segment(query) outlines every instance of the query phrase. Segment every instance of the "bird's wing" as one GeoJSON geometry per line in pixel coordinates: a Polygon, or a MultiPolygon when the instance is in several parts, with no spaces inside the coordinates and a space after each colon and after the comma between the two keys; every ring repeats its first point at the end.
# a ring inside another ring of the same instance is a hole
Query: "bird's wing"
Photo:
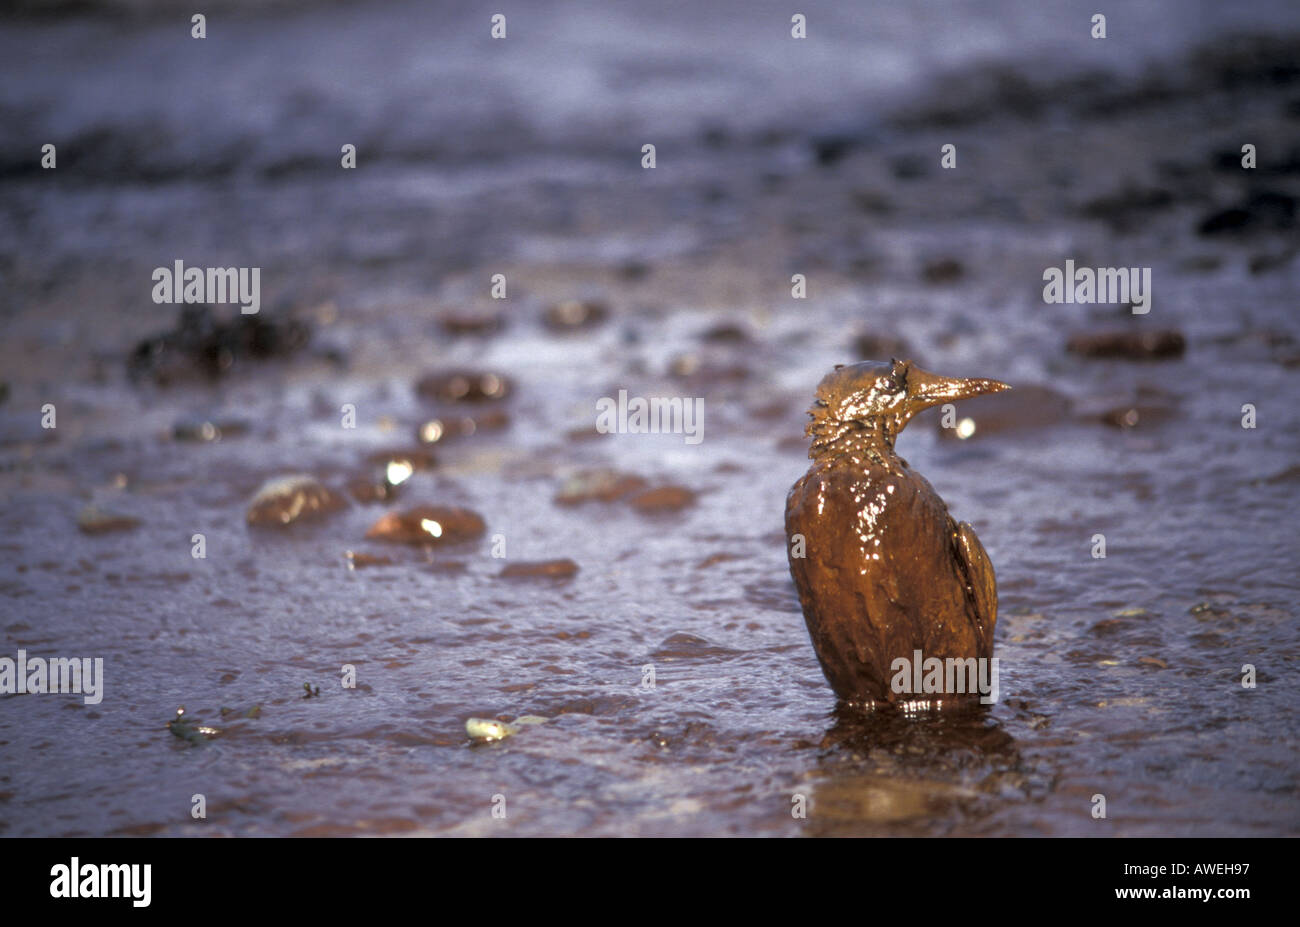
{"type": "Polygon", "coordinates": [[[958,557],[964,571],[966,583],[971,594],[981,639],[981,650],[986,654],[992,654],[993,634],[997,616],[997,604],[996,581],[993,565],[969,522],[953,523],[953,536],[958,557]]]}

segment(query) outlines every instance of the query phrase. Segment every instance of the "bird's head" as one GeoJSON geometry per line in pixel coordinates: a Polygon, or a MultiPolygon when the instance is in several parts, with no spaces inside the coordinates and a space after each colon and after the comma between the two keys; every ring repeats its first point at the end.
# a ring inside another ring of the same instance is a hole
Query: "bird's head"
{"type": "Polygon", "coordinates": [[[814,437],[813,454],[849,432],[865,432],[864,437],[881,440],[892,446],[894,439],[916,413],[932,406],[1011,389],[1009,385],[995,380],[979,378],[949,378],[930,373],[907,361],[892,360],[888,363],[869,361],[848,365],[838,365],[819,382],[814,403],[809,413],[813,420],[807,427],[807,433],[814,437]]]}

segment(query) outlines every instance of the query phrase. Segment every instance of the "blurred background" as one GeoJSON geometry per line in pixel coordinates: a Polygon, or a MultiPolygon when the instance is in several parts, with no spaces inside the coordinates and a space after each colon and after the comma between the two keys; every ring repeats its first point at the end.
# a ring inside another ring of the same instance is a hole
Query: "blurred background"
{"type": "Polygon", "coordinates": [[[4,652],[105,658],[103,703],[62,695],[0,696],[0,834],[1288,834],[1300,820],[1296,775],[1298,367],[1296,195],[1300,195],[1300,6],[1289,2],[1129,2],[1107,11],[1106,38],[1092,38],[1094,5],[1013,0],[889,4],[210,2],[203,40],[172,2],[9,3],[0,30],[0,615],[4,652]],[[947,375],[998,377],[1016,390],[961,406],[965,438],[924,415],[900,438],[899,450],[979,533],[1000,577],[1001,702],[975,717],[868,721],[839,714],[814,658],[786,566],[783,495],[806,467],[805,409],[831,365],[892,355],[947,375]],[[184,265],[260,267],[262,312],[154,304],[152,270],[184,265]],[[1151,307],[1044,304],[1043,270],[1075,265],[1152,268],[1151,307]],[[704,399],[703,437],[596,433],[596,402],[619,394],[704,399]],[[496,746],[468,745],[467,717],[547,717],[496,746]],[[421,506],[455,508],[466,531],[433,541],[419,532],[421,506]],[[215,736],[167,723],[181,705],[215,736]],[[508,825],[488,814],[496,793],[509,796],[508,825]],[[208,819],[190,818],[193,793],[208,795],[208,819]],[[808,819],[791,818],[791,795],[809,796],[808,819]],[[341,665],[357,667],[357,688],[339,686],[341,665]],[[1109,818],[1090,815],[1097,792],[1108,795],[1109,818]],[[807,39],[791,38],[793,14],[806,15],[807,39]]]}

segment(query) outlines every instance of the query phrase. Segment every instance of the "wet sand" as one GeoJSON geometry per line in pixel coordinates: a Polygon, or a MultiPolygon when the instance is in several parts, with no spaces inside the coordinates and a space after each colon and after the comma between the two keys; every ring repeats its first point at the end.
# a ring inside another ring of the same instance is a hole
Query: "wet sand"
{"type": "Polygon", "coordinates": [[[447,38],[417,52],[400,6],[235,20],[251,69],[241,72],[231,46],[175,49],[156,24],[121,19],[6,23],[0,45],[37,47],[23,65],[84,44],[88,63],[39,93],[19,80],[7,91],[0,258],[4,284],[0,420],[0,655],[103,656],[105,699],[93,706],[71,695],[0,696],[0,834],[1291,835],[1298,826],[1294,666],[1300,641],[1296,508],[1300,362],[1294,198],[1300,194],[1300,39],[1181,35],[1173,45],[1037,70],[976,47],[912,70],[847,71],[841,102],[825,103],[837,69],[811,65],[809,82],[761,104],[727,65],[762,43],[749,19],[712,70],[713,32],[609,60],[591,51],[601,33],[560,5],[563,26],[490,79],[463,63],[494,51],[485,40],[446,65],[447,38]],[[1007,380],[1015,392],[962,406],[978,426],[968,441],[943,435],[936,409],[909,425],[897,449],[979,533],[999,577],[1001,701],[969,716],[864,719],[838,712],[810,646],[786,564],[782,518],[786,490],[807,467],[804,410],[831,364],[856,360],[864,333],[868,349],[898,348],[930,370],[1007,380]],[[141,341],[176,328],[177,308],[149,301],[151,268],[187,264],[262,266],[262,319],[311,329],[304,347],[265,355],[237,346],[212,369],[183,351],[155,356],[131,379],[128,360],[141,341]],[[1153,308],[1043,304],[1042,270],[1064,263],[1152,267],[1153,308]],[[704,398],[704,438],[595,433],[596,401],[619,394],[704,398]],[[307,473],[339,502],[282,528],[248,523],[250,501],[269,478],[307,473]],[[377,521],[424,506],[460,507],[481,516],[485,530],[420,545],[373,535],[377,521]],[[1147,362],[1066,351],[1071,335],[1177,330],[1184,350],[1147,362]],[[597,92],[558,63],[545,119],[519,87],[566,50],[598,72],[597,92]],[[150,54],[192,94],[205,80],[186,56],[218,73],[204,111],[124,61],[150,54]],[[275,82],[271,35],[316,39],[323,50],[275,82]],[[470,745],[466,719],[547,717],[494,744],[470,745]],[[384,48],[406,52],[401,80],[379,83],[354,45],[384,48]],[[55,177],[24,165],[31,139],[58,129],[61,161],[55,177]],[[547,308],[571,299],[603,304],[604,315],[565,328],[547,308]],[[259,108],[224,105],[219,93],[241,83],[270,87],[259,108]],[[218,736],[186,739],[167,727],[179,706],[218,736]],[[492,374],[510,389],[448,387],[447,374],[492,374]],[[436,419],[470,433],[422,445],[420,426],[436,419]],[[138,522],[79,529],[86,506],[138,522]],[[1229,157],[1246,140],[1259,146],[1259,168],[1247,173],[1229,157]],[[388,460],[410,461],[411,477],[380,493],[388,460]],[[334,152],[355,139],[362,168],[344,176],[334,152]],[[641,139],[659,143],[657,169],[639,168],[641,139]],[[84,89],[98,67],[119,76],[111,88],[84,89]],[[958,170],[939,169],[939,147],[958,145],[958,170]],[[491,275],[505,274],[509,299],[490,299],[491,275]],[[791,274],[807,275],[808,299],[791,299],[791,274]],[[349,77],[324,80],[333,47],[349,77]],[[193,794],[207,796],[207,820],[190,819],[193,794]],[[39,427],[45,402],[57,405],[58,428],[39,427]],[[1258,427],[1241,428],[1242,404],[1257,406],[1258,427]],[[793,795],[807,796],[808,818],[791,817],[793,795]],[[1245,663],[1258,667],[1257,687],[1240,686],[1245,663]],[[78,87],[80,103],[40,107],[78,87]]]}

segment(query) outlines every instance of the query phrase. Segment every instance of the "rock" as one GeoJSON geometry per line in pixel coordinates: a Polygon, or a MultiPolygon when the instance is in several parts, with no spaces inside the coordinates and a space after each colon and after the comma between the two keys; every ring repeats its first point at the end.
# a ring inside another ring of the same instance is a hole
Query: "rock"
{"type": "Polygon", "coordinates": [[[457,312],[452,311],[439,314],[438,323],[443,332],[454,337],[465,336],[489,336],[498,333],[504,326],[502,317],[499,313],[479,312],[457,312]]]}
{"type": "Polygon", "coordinates": [[[1010,392],[976,397],[955,404],[955,418],[950,427],[944,427],[944,417],[941,410],[922,413],[935,416],[941,438],[965,440],[1018,431],[1037,431],[1064,421],[1071,411],[1071,402],[1067,397],[1053,389],[1041,385],[1016,383],[1010,392]]]}
{"type": "Polygon", "coordinates": [[[961,262],[953,258],[942,258],[928,261],[923,265],[921,276],[927,282],[933,284],[946,284],[958,281],[965,275],[965,267],[961,262]]]}
{"type": "Polygon", "coordinates": [[[1176,330],[1117,331],[1077,334],[1070,337],[1066,346],[1067,351],[1084,357],[1141,360],[1156,360],[1180,357],[1185,352],[1186,340],[1182,333],[1176,330]]]}
{"type": "Polygon", "coordinates": [[[555,332],[567,333],[593,328],[603,323],[608,317],[608,309],[605,303],[574,300],[566,300],[546,307],[542,319],[544,326],[555,332]]]}
{"type": "Polygon", "coordinates": [[[217,420],[201,418],[178,420],[173,426],[171,434],[174,440],[188,442],[208,443],[220,441],[224,438],[242,435],[248,431],[248,422],[234,420],[217,420]]]}
{"type": "Polygon", "coordinates": [[[809,142],[814,159],[819,166],[826,167],[831,167],[840,161],[856,147],[862,143],[862,139],[852,135],[844,134],[828,134],[812,137],[809,142]]]}
{"type": "Polygon", "coordinates": [[[648,484],[643,478],[606,469],[581,471],[568,478],[553,501],[560,505],[575,505],[592,501],[598,501],[608,503],[617,501],[645,488],[648,484]]]}
{"type": "Polygon", "coordinates": [[[451,402],[472,402],[499,401],[509,397],[513,384],[508,378],[492,372],[461,369],[455,369],[427,374],[416,383],[416,391],[422,398],[451,402]]]}
{"type": "Polygon", "coordinates": [[[509,564],[499,573],[500,578],[533,578],[564,579],[571,578],[579,571],[579,567],[573,560],[565,558],[555,560],[527,562],[518,562],[509,564]]]}
{"type": "Polygon", "coordinates": [[[81,511],[78,516],[77,522],[79,530],[88,535],[98,535],[135,529],[140,525],[140,521],[132,517],[103,511],[93,505],[87,505],[81,511]]]}
{"type": "Polygon", "coordinates": [[[480,516],[471,510],[455,507],[426,505],[418,506],[401,513],[389,512],[379,519],[366,534],[367,539],[399,543],[436,545],[441,546],[469,542],[482,537],[486,531],[486,524],[480,516]]]}
{"type": "Polygon", "coordinates": [[[274,478],[264,483],[254,496],[247,513],[247,523],[252,526],[284,526],[294,522],[319,518],[341,510],[347,505],[344,498],[308,475],[298,474],[274,478]]]}
{"type": "Polygon", "coordinates": [[[1083,205],[1080,210],[1081,215],[1087,218],[1103,221],[1117,231],[1126,232],[1136,229],[1153,212],[1171,208],[1175,202],[1175,196],[1168,190],[1157,187],[1140,187],[1128,186],[1113,194],[1092,199],[1083,205]]]}
{"type": "Polygon", "coordinates": [[[348,490],[355,500],[362,503],[385,502],[395,499],[401,488],[417,469],[431,469],[434,463],[434,455],[427,450],[417,449],[413,451],[378,451],[367,456],[367,462],[380,468],[378,476],[360,476],[349,481],[348,490]]]}
{"type": "Polygon", "coordinates": [[[422,444],[429,445],[475,434],[480,431],[496,430],[509,426],[509,415],[500,409],[492,409],[476,415],[442,415],[425,421],[417,427],[415,437],[422,444]]]}
{"type": "Polygon", "coordinates": [[[1248,265],[1249,272],[1253,275],[1257,275],[1273,271],[1284,267],[1292,261],[1298,252],[1295,248],[1289,248],[1282,251],[1273,253],[1262,252],[1251,256],[1248,265]]]}
{"type": "Polygon", "coordinates": [[[741,381],[750,377],[751,372],[742,362],[734,361],[715,352],[704,355],[694,352],[674,356],[670,361],[667,372],[669,376],[687,383],[693,387],[700,388],[723,383],[741,381]]]}
{"type": "Polygon", "coordinates": [[[1294,228],[1297,209],[1297,199],[1293,195],[1274,190],[1257,190],[1238,205],[1219,210],[1205,217],[1198,226],[1197,230],[1200,235],[1246,234],[1265,231],[1282,231],[1294,228]]]}
{"type": "Polygon", "coordinates": [[[128,375],[133,381],[148,378],[163,386],[186,379],[197,378],[216,379],[225,375],[239,363],[287,357],[301,350],[310,340],[311,329],[306,323],[295,319],[276,319],[261,315],[239,314],[228,320],[220,319],[207,305],[190,305],[183,308],[173,329],[143,340],[136,345],[127,358],[128,375]]]}
{"type": "Polygon", "coordinates": [[[708,328],[700,334],[700,340],[707,342],[743,345],[752,343],[753,339],[748,330],[744,326],[735,323],[723,322],[708,328]]]}
{"type": "Polygon", "coordinates": [[[1159,424],[1170,420],[1176,416],[1176,409],[1170,405],[1150,402],[1131,402],[1110,407],[1097,415],[1097,419],[1104,424],[1123,429],[1131,429],[1139,426],[1159,424]]]}
{"type": "Polygon", "coordinates": [[[394,564],[392,558],[379,555],[374,555],[348,550],[345,554],[349,570],[355,570],[375,566],[388,566],[394,564]]]}
{"type": "Polygon", "coordinates": [[[696,494],[690,490],[679,486],[663,486],[641,492],[631,497],[630,504],[640,512],[649,514],[679,511],[694,504],[696,500],[696,494]]]}
{"type": "Polygon", "coordinates": [[[894,336],[869,332],[861,332],[854,337],[852,347],[860,360],[884,360],[891,358],[913,358],[914,354],[905,340],[894,336]]]}
{"type": "Polygon", "coordinates": [[[397,495],[397,487],[389,485],[385,480],[361,476],[348,481],[347,488],[348,492],[357,503],[368,504],[393,501],[397,495]]]}
{"type": "Polygon", "coordinates": [[[892,158],[890,162],[891,171],[895,177],[901,180],[914,180],[925,176],[930,172],[928,163],[917,155],[911,154],[904,154],[892,158]]]}

